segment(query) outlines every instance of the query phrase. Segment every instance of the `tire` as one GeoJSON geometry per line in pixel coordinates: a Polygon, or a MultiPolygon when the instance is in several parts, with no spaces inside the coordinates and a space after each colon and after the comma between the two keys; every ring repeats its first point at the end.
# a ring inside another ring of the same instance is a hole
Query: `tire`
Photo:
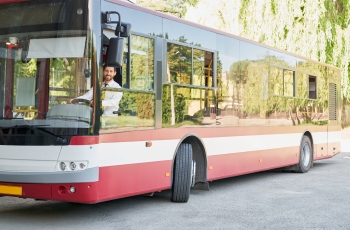
{"type": "Polygon", "coordinates": [[[186,143],[182,143],[179,148],[176,155],[174,165],[173,179],[172,190],[172,201],[174,202],[183,203],[187,202],[189,198],[191,185],[192,181],[192,146],[186,143]]]}
{"type": "Polygon", "coordinates": [[[308,172],[311,167],[313,160],[313,148],[309,137],[308,136],[304,136],[301,143],[300,150],[299,158],[299,162],[297,165],[297,169],[296,171],[300,173],[304,173],[308,172]]]}

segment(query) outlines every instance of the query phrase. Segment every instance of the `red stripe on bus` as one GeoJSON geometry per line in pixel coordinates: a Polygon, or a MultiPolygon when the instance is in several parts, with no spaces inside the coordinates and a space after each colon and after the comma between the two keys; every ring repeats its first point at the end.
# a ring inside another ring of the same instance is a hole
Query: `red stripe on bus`
{"type": "Polygon", "coordinates": [[[99,136],[73,136],[70,141],[70,145],[87,145],[98,144],[99,142],[99,136]]]}
{"type": "Polygon", "coordinates": [[[100,168],[99,181],[99,188],[98,192],[99,196],[99,201],[103,201],[120,198],[152,192],[164,190],[170,188],[172,161],[163,161],[134,164],[123,165],[103,167],[100,168]]]}
{"type": "Polygon", "coordinates": [[[290,148],[276,149],[237,153],[212,156],[208,156],[208,181],[224,178],[246,174],[277,168],[289,166],[297,164],[299,160],[299,147],[288,147],[290,148]]]}

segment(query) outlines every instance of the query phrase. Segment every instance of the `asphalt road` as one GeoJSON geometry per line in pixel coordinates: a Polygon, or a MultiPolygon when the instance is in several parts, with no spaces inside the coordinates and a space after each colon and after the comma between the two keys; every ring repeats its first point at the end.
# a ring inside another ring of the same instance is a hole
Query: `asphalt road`
{"type": "Polygon", "coordinates": [[[247,229],[329,229],[350,229],[350,153],[341,153],[331,159],[315,162],[313,168],[307,174],[277,172],[273,171],[258,173],[218,181],[210,182],[210,191],[191,191],[190,202],[183,204],[170,203],[170,191],[165,191],[156,194],[152,197],[140,196],[112,201],[93,205],[74,204],[61,202],[43,201],[5,197],[0,197],[0,230],[14,229],[18,230],[25,229],[96,229],[100,230],[109,229],[247,229]]]}

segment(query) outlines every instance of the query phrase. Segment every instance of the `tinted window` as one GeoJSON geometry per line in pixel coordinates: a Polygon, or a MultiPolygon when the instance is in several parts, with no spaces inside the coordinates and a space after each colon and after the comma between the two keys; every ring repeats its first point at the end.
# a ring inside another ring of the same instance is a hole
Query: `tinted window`
{"type": "Polygon", "coordinates": [[[294,68],[296,65],[296,58],[293,56],[279,52],[272,50],[269,51],[271,58],[271,64],[283,67],[292,68],[294,68]]]}
{"type": "Polygon", "coordinates": [[[149,38],[144,37],[135,35],[132,35],[131,38],[131,82],[130,87],[131,89],[146,90],[153,90],[154,84],[154,40],[149,38]]]}
{"type": "Polygon", "coordinates": [[[166,19],[163,20],[164,35],[166,39],[174,40],[177,41],[202,47],[206,47],[206,48],[215,50],[216,49],[216,45],[214,41],[215,41],[216,37],[215,33],[206,31],[202,29],[184,24],[180,24],[176,22],[166,19]]]}
{"type": "Polygon", "coordinates": [[[167,48],[168,72],[169,76],[168,77],[168,81],[183,84],[191,84],[192,68],[192,49],[189,47],[179,45],[170,43],[168,43],[167,48]]]}
{"type": "Polygon", "coordinates": [[[240,60],[245,60],[254,61],[266,59],[268,58],[269,53],[267,49],[261,46],[252,44],[246,42],[240,41],[240,60]]]}

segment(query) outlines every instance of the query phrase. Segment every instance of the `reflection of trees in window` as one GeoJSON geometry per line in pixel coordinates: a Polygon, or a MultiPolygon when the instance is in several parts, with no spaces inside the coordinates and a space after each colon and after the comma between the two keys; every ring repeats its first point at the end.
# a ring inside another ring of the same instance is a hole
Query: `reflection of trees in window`
{"type": "Polygon", "coordinates": [[[168,55],[168,62],[170,74],[170,81],[172,82],[176,82],[182,84],[191,84],[192,68],[192,49],[189,47],[168,43],[167,51],[168,55]]]}
{"type": "Polygon", "coordinates": [[[213,53],[206,51],[193,48],[170,43],[168,43],[167,49],[169,74],[170,74],[168,81],[176,83],[185,84],[189,84],[201,86],[213,87],[213,82],[212,78],[213,74],[213,53]]]}
{"type": "Polygon", "coordinates": [[[268,96],[267,88],[268,64],[268,58],[263,58],[265,59],[250,61],[246,60],[235,62],[230,66],[229,79],[233,88],[232,97],[232,101],[234,110],[238,112],[237,116],[240,117],[248,115],[257,114],[261,111],[265,111],[265,108],[261,108],[266,104],[265,100],[267,100],[268,96]]]}
{"type": "MultiPolygon", "coordinates": [[[[24,63],[20,60],[16,60],[14,71],[14,78],[15,76],[14,82],[16,82],[16,78],[21,77],[34,77],[36,76],[37,64],[37,60],[35,59],[31,59],[29,62],[25,63],[24,63]]],[[[16,87],[16,84],[13,86],[16,87]]],[[[13,91],[16,92],[16,91],[17,90],[13,91]]],[[[15,94],[14,96],[16,96],[15,94]]]]}
{"type": "Polygon", "coordinates": [[[50,76],[49,83],[50,91],[49,93],[50,97],[54,97],[55,102],[49,102],[52,103],[58,103],[62,102],[66,103],[67,99],[73,97],[79,96],[81,94],[86,92],[91,86],[87,86],[86,81],[87,79],[83,78],[83,72],[82,65],[83,59],[67,58],[57,58],[50,60],[50,76]]]}
{"type": "Polygon", "coordinates": [[[135,35],[132,35],[131,40],[131,83],[130,88],[134,89],[145,90],[153,90],[154,84],[154,40],[152,39],[135,35]]]}
{"type": "MultiPolygon", "coordinates": [[[[209,117],[211,113],[216,113],[210,110],[210,105],[214,105],[214,91],[210,89],[202,89],[194,87],[182,86],[167,84],[163,85],[162,108],[162,122],[163,126],[170,126],[177,125],[177,126],[186,124],[191,125],[203,125],[203,117],[209,117]],[[174,93],[174,107],[172,112],[171,103],[171,87],[173,86],[174,93]]],[[[212,122],[216,120],[214,119],[212,120],[208,119],[212,122]]]]}
{"type": "Polygon", "coordinates": [[[36,75],[37,65],[37,60],[35,59],[31,59],[29,62],[25,63],[24,64],[21,60],[17,60],[16,63],[14,72],[14,76],[17,77],[33,77],[36,75]]]}
{"type": "MultiPolygon", "coordinates": [[[[16,60],[18,59],[17,54],[18,51],[16,49],[16,58],[14,70],[14,78],[13,82],[17,82],[18,77],[19,78],[32,78],[32,79],[36,77],[37,65],[37,59],[31,59],[29,62],[23,63],[22,60],[16,60]]],[[[20,89],[17,89],[18,84],[14,84],[13,97],[16,98],[20,93],[16,91],[20,89]]],[[[25,113],[24,116],[27,117],[33,118],[34,114],[32,113],[25,113]]],[[[22,109],[29,109],[33,107],[31,106],[23,106],[23,104],[19,107],[22,109]]],[[[17,105],[14,106],[20,106],[15,103],[17,102],[14,99],[13,103],[17,105]]],[[[37,87],[34,88],[37,90],[37,87]]]]}
{"type": "Polygon", "coordinates": [[[219,54],[218,52],[217,59],[217,96],[218,108],[223,109],[224,109],[221,105],[221,103],[225,102],[225,100],[231,97],[229,90],[229,86],[228,82],[229,82],[228,72],[223,72],[223,69],[219,54]]]}
{"type": "Polygon", "coordinates": [[[123,96],[119,104],[119,112],[120,110],[122,116],[136,116],[141,119],[154,119],[154,100],[155,96],[154,94],[137,92],[128,91],[124,91],[123,96]]]}
{"type": "Polygon", "coordinates": [[[283,73],[282,69],[275,67],[271,66],[270,69],[270,86],[273,95],[277,95],[282,96],[283,94],[283,73]]]}
{"type": "Polygon", "coordinates": [[[294,76],[295,72],[293,71],[287,70],[283,70],[283,79],[284,87],[283,85],[284,91],[284,96],[294,97],[295,96],[294,89],[294,81],[295,77],[294,76]]]}
{"type": "MultiPolygon", "coordinates": [[[[129,90],[123,90],[123,96],[119,104],[119,108],[118,112],[121,114],[118,116],[102,116],[101,119],[104,129],[109,129],[113,131],[117,129],[125,130],[125,128],[139,129],[143,129],[149,127],[154,127],[155,123],[154,115],[155,113],[155,109],[154,105],[155,99],[155,92],[145,92],[129,90]]],[[[106,91],[105,89],[100,92],[102,93],[101,97],[103,98],[106,91]]],[[[109,89],[116,92],[120,91],[117,89],[109,89]]]]}
{"type": "Polygon", "coordinates": [[[303,73],[297,72],[296,75],[296,97],[301,98],[307,98],[308,87],[307,76],[307,75],[303,73]]]}
{"type": "Polygon", "coordinates": [[[295,95],[295,71],[288,70],[272,66],[270,68],[270,87],[273,93],[273,95],[283,96],[294,97],[295,95]]]}
{"type": "Polygon", "coordinates": [[[243,100],[242,101],[242,106],[241,111],[250,116],[258,116],[261,118],[265,118],[267,109],[268,89],[267,90],[268,74],[268,69],[269,67],[267,59],[263,59],[260,61],[251,62],[246,68],[244,72],[247,75],[246,80],[241,90],[243,100]]]}
{"type": "Polygon", "coordinates": [[[195,85],[201,85],[201,86],[205,85],[204,68],[205,70],[205,51],[196,49],[194,49],[193,52],[193,80],[192,84],[195,85]]]}

